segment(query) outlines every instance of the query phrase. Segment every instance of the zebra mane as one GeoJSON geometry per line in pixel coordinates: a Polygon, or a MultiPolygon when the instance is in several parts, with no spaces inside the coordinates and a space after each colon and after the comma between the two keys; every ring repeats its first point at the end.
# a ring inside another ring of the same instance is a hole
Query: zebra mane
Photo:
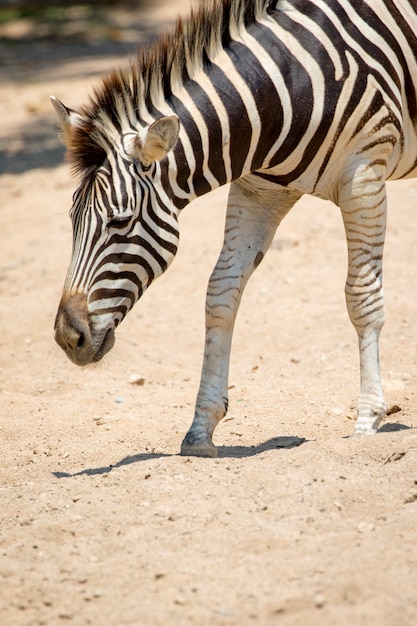
{"type": "Polygon", "coordinates": [[[81,110],[82,122],[75,128],[70,141],[68,156],[74,172],[86,176],[96,170],[105,160],[107,147],[111,142],[111,134],[120,133],[124,127],[135,127],[139,123],[145,124],[150,115],[158,109],[158,104],[164,100],[169,101],[173,88],[194,75],[221,47],[225,48],[240,29],[258,20],[270,4],[270,0],[204,0],[198,8],[192,9],[188,19],[179,18],[173,30],[162,36],[153,45],[139,49],[136,58],[131,64],[130,70],[118,70],[103,79],[101,84],[94,92],[88,105],[81,110]]]}

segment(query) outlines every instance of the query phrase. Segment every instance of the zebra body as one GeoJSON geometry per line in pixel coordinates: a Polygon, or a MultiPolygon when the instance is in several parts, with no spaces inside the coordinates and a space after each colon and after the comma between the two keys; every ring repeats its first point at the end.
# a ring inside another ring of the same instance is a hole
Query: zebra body
{"type": "Polygon", "coordinates": [[[202,374],[194,421],[182,444],[182,453],[215,456],[212,435],[217,422],[226,414],[229,355],[234,322],[244,286],[264,256],[283,217],[305,192],[334,201],[341,209],[348,243],[347,309],[359,338],[361,386],[355,435],[373,433],[386,413],[379,373],[378,338],[383,325],[382,260],[386,218],[386,180],[416,176],[417,163],[417,2],[404,0],[276,0],[215,0],[179,23],[172,35],[161,39],[153,48],[141,52],[130,72],[116,72],[105,79],[88,106],[78,114],[53,99],[72,164],[81,178],[73,203],[73,254],[56,320],[56,339],[75,363],[82,365],[99,360],[114,344],[114,330],[151,282],[167,268],[178,248],[178,214],[191,200],[221,185],[231,182],[223,248],[208,284],[206,307],[206,341],[202,374]]]}

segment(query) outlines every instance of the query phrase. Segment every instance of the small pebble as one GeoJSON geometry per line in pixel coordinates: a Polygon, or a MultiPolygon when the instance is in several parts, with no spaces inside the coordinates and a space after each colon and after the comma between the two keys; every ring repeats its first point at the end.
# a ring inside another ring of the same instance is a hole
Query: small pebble
{"type": "Polygon", "coordinates": [[[136,374],[131,374],[128,379],[128,381],[131,385],[132,384],[140,386],[144,385],[145,381],[145,379],[143,376],[136,374]]]}
{"type": "Polygon", "coordinates": [[[319,593],[314,596],[314,604],[317,608],[321,608],[325,605],[326,601],[326,600],[323,594],[319,593]]]}
{"type": "Polygon", "coordinates": [[[357,525],[357,529],[360,533],[364,533],[373,531],[375,530],[375,526],[373,523],[363,522],[362,522],[357,525]]]}

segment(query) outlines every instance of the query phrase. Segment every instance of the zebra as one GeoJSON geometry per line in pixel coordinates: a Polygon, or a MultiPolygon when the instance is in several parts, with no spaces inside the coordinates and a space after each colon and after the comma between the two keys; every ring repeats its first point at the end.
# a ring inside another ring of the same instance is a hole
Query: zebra
{"type": "Polygon", "coordinates": [[[172,262],[179,242],[178,215],[194,199],[224,184],[230,184],[223,246],[207,287],[205,350],[194,418],[180,448],[183,455],[215,457],[218,452],[212,440],[214,429],[228,410],[228,371],[233,327],[244,287],[269,248],[280,222],[304,193],[334,202],[340,209],[346,234],[348,265],[345,293],[348,314],[358,336],[360,361],[360,389],[353,437],[375,433],[386,412],[379,367],[379,335],[384,323],[382,262],[387,210],[386,180],[413,177],[417,172],[417,0],[207,0],[152,45],[139,50],[129,69],[117,70],[103,78],[86,106],[77,113],[52,96],[70,163],[79,180],[70,212],[73,229],[73,251],[55,322],[55,339],[73,362],[81,366],[98,361],[113,347],[117,326],[156,277],[160,276],[172,262]]]}

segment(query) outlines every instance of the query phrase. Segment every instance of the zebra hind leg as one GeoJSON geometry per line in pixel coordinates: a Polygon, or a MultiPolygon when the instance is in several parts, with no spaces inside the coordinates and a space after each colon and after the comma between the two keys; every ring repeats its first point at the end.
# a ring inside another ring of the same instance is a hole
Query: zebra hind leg
{"type": "Polygon", "coordinates": [[[217,456],[217,451],[212,441],[213,432],[219,421],[225,416],[228,406],[228,376],[230,352],[234,323],[244,288],[250,276],[259,264],[270,245],[277,227],[284,216],[301,194],[286,191],[254,175],[231,184],[226,219],[224,243],[218,260],[209,281],[206,302],[206,332],[205,347],[201,380],[197,397],[194,420],[182,443],[181,454],[187,455],[213,457],[217,456]]]}
{"type": "Polygon", "coordinates": [[[366,435],[375,433],[386,412],[386,407],[382,390],[379,361],[379,335],[384,323],[384,303],[382,285],[382,263],[386,224],[386,213],[387,205],[384,164],[374,160],[372,163],[362,163],[353,170],[340,187],[340,202],[348,246],[348,273],[345,290],[347,308],[350,319],[358,335],[360,362],[360,391],[357,413],[357,421],[352,436],[366,435]]]}

